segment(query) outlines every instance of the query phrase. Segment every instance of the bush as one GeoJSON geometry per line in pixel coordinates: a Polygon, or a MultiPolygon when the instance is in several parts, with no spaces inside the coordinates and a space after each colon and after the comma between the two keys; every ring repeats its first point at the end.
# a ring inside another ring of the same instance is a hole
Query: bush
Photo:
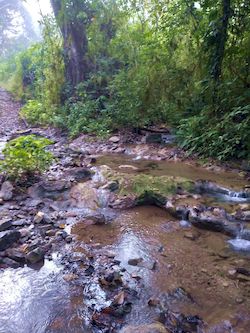
{"type": "Polygon", "coordinates": [[[211,117],[211,110],[207,108],[204,108],[200,115],[191,117],[182,121],[177,134],[182,147],[190,153],[197,153],[201,156],[208,157],[214,157],[220,160],[226,160],[236,158],[241,158],[250,159],[250,142],[249,138],[250,126],[250,105],[235,107],[229,112],[217,117],[211,117]]]}
{"type": "Polygon", "coordinates": [[[49,152],[44,149],[53,142],[45,138],[34,136],[36,135],[29,135],[17,138],[8,142],[3,152],[4,158],[0,165],[0,170],[5,172],[10,178],[19,179],[22,177],[30,177],[36,174],[39,174],[44,171],[49,167],[53,160],[53,155],[49,152]]]}

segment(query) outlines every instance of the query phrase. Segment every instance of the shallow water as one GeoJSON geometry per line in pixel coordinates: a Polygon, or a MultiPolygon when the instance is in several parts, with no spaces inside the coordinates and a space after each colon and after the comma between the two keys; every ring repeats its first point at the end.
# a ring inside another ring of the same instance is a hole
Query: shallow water
{"type": "MultiPolygon", "coordinates": [[[[112,217],[112,221],[105,225],[87,225],[81,222],[67,226],[67,230],[77,237],[77,243],[72,249],[69,245],[64,251],[84,254],[91,251],[96,257],[96,268],[104,265],[105,252],[112,251],[120,263],[119,267],[126,269],[124,276],[138,293],[138,298],[134,299],[131,313],[126,316],[124,324],[140,324],[149,323],[156,319],[156,310],[148,306],[149,298],[160,299],[174,311],[179,311],[187,315],[198,315],[206,321],[205,333],[249,333],[250,321],[250,284],[246,282],[238,282],[228,277],[228,272],[238,266],[250,267],[250,252],[233,251],[243,243],[238,240],[231,240],[219,233],[197,230],[178,221],[159,208],[151,206],[139,207],[127,211],[115,212],[105,207],[105,192],[97,189],[97,205],[93,206],[88,197],[77,197],[70,201],[68,196],[58,198],[61,207],[65,206],[73,212],[97,210],[112,217]],[[193,297],[193,301],[169,296],[177,288],[181,288],[193,297]],[[128,260],[141,258],[141,262],[136,266],[129,265],[128,260]],[[190,239],[187,233],[194,233],[195,240],[190,239]],[[230,331],[225,325],[231,325],[230,331]]],[[[71,285],[63,279],[63,270],[55,253],[54,261],[48,261],[39,269],[26,268],[0,270],[0,333],[80,333],[101,332],[90,325],[89,307],[94,305],[97,310],[110,303],[96,278],[91,278],[77,287],[71,285]]],[[[96,166],[106,164],[116,170],[121,170],[120,165],[133,165],[143,172],[158,175],[182,176],[194,180],[200,179],[211,180],[219,184],[236,189],[244,188],[245,182],[241,177],[231,173],[218,174],[202,169],[180,163],[139,161],[133,161],[133,157],[111,156],[99,158],[96,166]]],[[[231,211],[235,211],[237,205],[227,202],[219,204],[231,211]]],[[[89,188],[100,181],[97,174],[92,181],[85,183],[89,188]]],[[[219,203],[213,198],[202,197],[203,203],[219,203]]],[[[74,189],[86,188],[80,183],[74,189]]],[[[127,172],[136,172],[129,168],[125,168],[127,172]]]]}
{"type": "MultiPolygon", "coordinates": [[[[161,209],[150,206],[133,209],[123,213],[109,225],[103,228],[99,226],[92,226],[84,227],[80,224],[75,226],[72,232],[78,235],[78,239],[90,244],[94,242],[100,244],[102,252],[111,248],[116,254],[115,258],[121,262],[121,267],[125,267],[129,273],[140,276],[142,281],[138,300],[133,307],[126,320],[128,323],[141,324],[155,320],[155,313],[147,304],[150,297],[164,299],[168,293],[181,287],[194,297],[195,303],[174,300],[170,305],[174,310],[181,311],[187,315],[198,314],[207,322],[210,328],[224,320],[229,320],[233,317],[249,311],[250,307],[249,300],[242,306],[237,303],[236,299],[242,297],[241,291],[229,280],[229,285],[227,289],[222,284],[229,279],[221,277],[233,266],[233,260],[239,256],[231,252],[229,247],[226,243],[227,237],[214,233],[199,231],[199,239],[195,242],[184,237],[186,231],[191,229],[182,228],[179,223],[161,209]],[[128,259],[140,258],[144,260],[137,266],[128,265],[128,259]],[[229,260],[221,261],[221,256],[227,256],[230,252],[229,260]],[[152,269],[155,262],[156,268],[152,269]]],[[[239,329],[244,329],[244,325],[250,325],[250,315],[247,319],[243,320],[242,327],[238,326],[239,332],[249,332],[239,329]]]]}
{"type": "Polygon", "coordinates": [[[183,177],[194,181],[199,180],[206,180],[214,182],[218,184],[235,190],[239,190],[244,188],[247,183],[245,179],[236,173],[234,172],[215,172],[207,170],[204,168],[191,165],[181,162],[159,161],[156,162],[143,159],[136,159],[133,156],[113,154],[114,155],[107,155],[97,158],[97,165],[108,165],[113,169],[117,171],[130,172],[135,172],[135,170],[128,168],[121,168],[121,166],[131,165],[137,168],[139,172],[159,176],[165,175],[183,177]]]}

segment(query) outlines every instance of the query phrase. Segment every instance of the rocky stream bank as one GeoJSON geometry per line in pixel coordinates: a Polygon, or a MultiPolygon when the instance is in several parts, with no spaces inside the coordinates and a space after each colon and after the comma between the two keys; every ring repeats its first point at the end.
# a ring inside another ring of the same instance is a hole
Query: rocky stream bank
{"type": "Polygon", "coordinates": [[[107,142],[98,143],[84,136],[70,142],[58,131],[51,129],[27,128],[18,121],[11,132],[5,133],[3,141],[19,135],[33,133],[51,138],[55,142],[50,148],[56,159],[49,171],[32,182],[15,184],[1,177],[0,204],[0,333],[7,333],[74,333],[87,332],[153,333],[161,332],[248,333],[250,324],[250,255],[250,195],[247,174],[219,167],[202,168],[186,158],[181,150],[167,144],[143,142],[124,143],[119,136],[113,137],[107,142]]]}

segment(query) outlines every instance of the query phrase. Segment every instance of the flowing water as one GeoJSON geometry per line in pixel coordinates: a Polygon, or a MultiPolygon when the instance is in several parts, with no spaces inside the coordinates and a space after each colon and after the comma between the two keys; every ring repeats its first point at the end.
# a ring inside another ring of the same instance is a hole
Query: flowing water
{"type": "MultiPolygon", "coordinates": [[[[75,254],[83,258],[87,252],[92,252],[96,260],[94,267],[105,267],[105,253],[112,252],[115,260],[124,270],[127,281],[137,292],[131,311],[125,318],[123,324],[132,324],[136,325],[150,323],[156,319],[155,309],[148,306],[148,299],[159,299],[174,311],[190,315],[199,315],[205,323],[204,333],[250,333],[250,282],[247,280],[239,282],[229,277],[229,272],[238,267],[246,266],[249,270],[250,249],[248,241],[244,241],[239,238],[232,240],[222,234],[195,229],[183,221],[176,220],[162,209],[150,205],[122,211],[113,211],[105,207],[106,202],[105,198],[106,192],[101,190],[97,194],[100,204],[95,207],[89,198],[80,205],[73,200],[69,209],[74,212],[97,209],[112,217],[112,221],[105,225],[87,225],[81,222],[66,226],[76,238],[76,244],[67,246],[62,252],[75,254]],[[130,259],[140,260],[137,266],[127,264],[130,259]],[[243,245],[245,252],[233,250],[242,250],[243,245]]],[[[98,328],[92,327],[89,311],[92,306],[97,310],[110,303],[95,277],[91,277],[78,285],[67,283],[63,277],[64,272],[60,259],[60,255],[55,253],[52,261],[46,260],[42,267],[0,270],[0,333],[79,333],[102,332],[98,328]]],[[[125,165],[132,165],[142,172],[154,175],[182,176],[192,180],[209,180],[239,192],[246,184],[245,180],[233,173],[216,173],[181,163],[153,162],[112,155],[99,158],[96,166],[108,165],[115,170],[125,169],[129,172],[136,172],[125,165]]],[[[238,202],[220,202],[229,212],[237,209],[238,202]]],[[[205,196],[200,199],[205,203],[218,203],[218,199],[205,196]]],[[[86,184],[89,188],[99,181],[98,174],[86,184]]],[[[62,208],[64,199],[69,206],[68,197],[58,199],[62,208]]]]}

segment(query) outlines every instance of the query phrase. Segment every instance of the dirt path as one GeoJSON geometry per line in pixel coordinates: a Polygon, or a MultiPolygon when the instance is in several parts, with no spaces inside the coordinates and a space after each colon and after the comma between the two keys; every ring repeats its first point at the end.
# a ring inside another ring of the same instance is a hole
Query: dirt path
{"type": "Polygon", "coordinates": [[[25,129],[25,125],[23,121],[19,119],[19,114],[20,108],[21,106],[19,102],[14,101],[10,94],[4,90],[5,89],[0,88],[0,137],[4,137],[18,130],[20,130],[25,129]]]}

